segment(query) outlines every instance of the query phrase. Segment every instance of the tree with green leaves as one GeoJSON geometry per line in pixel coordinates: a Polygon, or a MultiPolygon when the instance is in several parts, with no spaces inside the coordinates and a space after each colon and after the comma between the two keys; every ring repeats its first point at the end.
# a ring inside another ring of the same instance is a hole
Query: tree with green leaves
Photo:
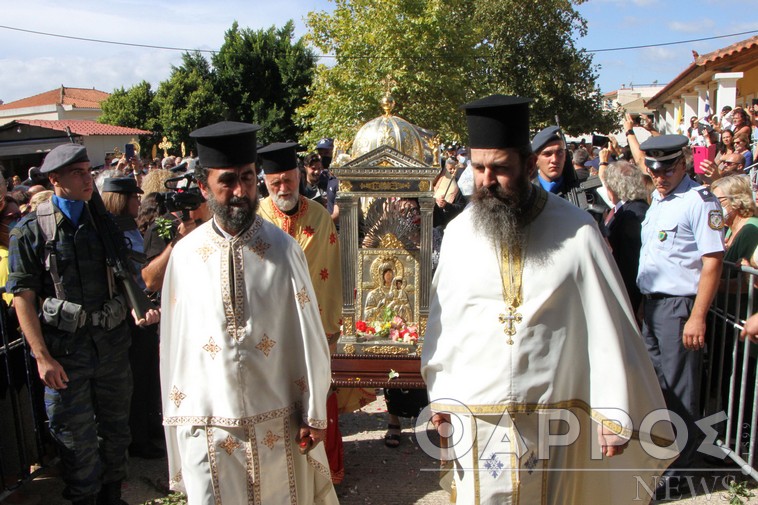
{"type": "Polygon", "coordinates": [[[482,56],[478,61],[476,72],[482,95],[497,92],[534,98],[531,108],[532,127],[541,128],[555,123],[555,115],[559,116],[561,125],[568,133],[576,135],[593,131],[608,132],[617,129],[619,118],[616,113],[602,111],[602,95],[596,84],[598,67],[593,65],[591,55],[576,47],[575,38],[586,36],[588,24],[574,8],[587,0],[541,0],[537,2],[525,2],[518,0],[478,0],[472,23],[482,34],[482,56]]]}
{"type": "Polygon", "coordinates": [[[565,130],[574,134],[593,131],[611,131],[618,125],[616,115],[600,110],[602,97],[596,85],[597,74],[590,55],[576,48],[574,37],[586,34],[586,22],[573,7],[586,0],[541,0],[537,2],[510,0],[388,0],[381,2],[366,0],[336,0],[333,13],[313,12],[308,15],[309,39],[321,53],[336,57],[335,66],[320,65],[307,102],[298,112],[298,122],[308,130],[309,142],[326,135],[350,141],[360,126],[380,113],[378,104],[389,78],[391,90],[398,104],[397,114],[417,125],[438,131],[442,139],[466,139],[464,116],[457,108],[467,101],[493,93],[513,94],[533,98],[532,125],[535,129],[554,123],[556,114],[565,130]]]}
{"type": "MultiPolygon", "coordinates": [[[[154,131],[159,128],[157,121],[157,113],[154,101],[155,93],[148,82],[144,80],[128,89],[122,87],[114,90],[108,98],[101,103],[102,113],[97,121],[101,123],[140,129],[150,131],[154,131]]],[[[151,135],[141,135],[140,140],[140,145],[147,153],[155,143],[155,137],[151,135]]]]}
{"type": "Polygon", "coordinates": [[[160,130],[173,144],[172,153],[178,154],[182,141],[188,147],[194,145],[189,136],[191,131],[224,119],[226,112],[225,106],[213,87],[213,77],[210,63],[198,52],[183,54],[181,65],[172,69],[169,79],[160,83],[155,99],[155,105],[158,111],[158,122],[161,126],[160,130]]]}
{"type": "Polygon", "coordinates": [[[224,43],[218,52],[212,58],[214,69],[214,89],[228,110],[228,119],[259,124],[263,126],[258,138],[263,142],[291,140],[298,141],[302,132],[293,121],[294,111],[302,105],[313,77],[316,60],[312,50],[307,47],[303,40],[294,41],[294,23],[290,21],[280,28],[272,27],[266,30],[240,29],[236,21],[226,33],[224,43]]]}
{"type": "Polygon", "coordinates": [[[463,115],[455,109],[472,96],[470,79],[476,53],[476,35],[458,20],[469,18],[475,0],[387,0],[380,2],[369,0],[336,0],[333,13],[313,12],[308,14],[309,40],[323,54],[335,56],[337,62],[334,66],[319,65],[307,103],[298,110],[298,121],[307,131],[306,140],[312,144],[319,138],[325,136],[351,141],[360,126],[381,113],[379,102],[386,91],[390,90],[397,103],[394,113],[419,126],[437,131],[444,138],[458,138],[464,129],[463,115]]]}
{"type": "Polygon", "coordinates": [[[149,82],[143,81],[127,90],[123,88],[115,89],[109,97],[101,103],[102,113],[97,122],[101,123],[148,130],[152,130],[155,126],[156,120],[156,112],[153,101],[155,94],[149,82]]]}

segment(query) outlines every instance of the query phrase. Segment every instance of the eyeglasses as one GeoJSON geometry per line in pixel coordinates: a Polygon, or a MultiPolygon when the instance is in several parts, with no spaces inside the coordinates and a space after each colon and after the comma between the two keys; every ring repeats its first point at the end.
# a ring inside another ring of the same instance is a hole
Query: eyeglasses
{"type": "Polygon", "coordinates": [[[741,164],[740,162],[734,161],[722,161],[721,164],[731,167],[732,166],[737,166],[741,164]]]}

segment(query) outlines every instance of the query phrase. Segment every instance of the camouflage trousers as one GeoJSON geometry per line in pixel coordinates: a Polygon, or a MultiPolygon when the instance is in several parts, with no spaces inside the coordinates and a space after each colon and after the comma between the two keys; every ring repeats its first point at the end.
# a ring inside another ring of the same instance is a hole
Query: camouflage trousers
{"type": "Polygon", "coordinates": [[[51,433],[59,445],[62,465],[62,476],[66,485],[63,496],[73,501],[98,493],[102,484],[122,480],[126,477],[127,463],[126,452],[130,443],[129,420],[129,408],[132,389],[132,378],[128,354],[130,339],[127,324],[123,324],[108,332],[94,328],[81,337],[72,353],[62,356],[54,356],[64,369],[69,379],[66,389],[56,390],[45,387],[45,403],[51,433]]]}

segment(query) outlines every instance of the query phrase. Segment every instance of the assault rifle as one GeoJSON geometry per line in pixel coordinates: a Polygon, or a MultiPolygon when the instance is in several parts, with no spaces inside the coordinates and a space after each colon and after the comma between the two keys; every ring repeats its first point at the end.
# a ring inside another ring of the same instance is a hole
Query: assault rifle
{"type": "Polygon", "coordinates": [[[135,281],[130,268],[127,247],[122,233],[106,210],[102,199],[97,189],[93,185],[93,193],[89,203],[89,210],[104,245],[107,264],[111,268],[115,278],[126,297],[129,307],[135,311],[138,319],[144,319],[147,311],[156,307],[135,281]]]}

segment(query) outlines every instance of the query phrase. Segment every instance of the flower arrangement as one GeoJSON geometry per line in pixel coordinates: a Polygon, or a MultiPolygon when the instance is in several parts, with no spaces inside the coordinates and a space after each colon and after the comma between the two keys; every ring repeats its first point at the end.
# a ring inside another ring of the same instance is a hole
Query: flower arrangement
{"type": "Polygon", "coordinates": [[[356,322],[356,331],[359,336],[367,339],[384,338],[388,338],[394,342],[398,342],[416,344],[419,338],[417,325],[412,323],[406,323],[401,317],[397,316],[391,308],[385,307],[382,312],[380,320],[366,321],[360,320],[356,322]]]}

